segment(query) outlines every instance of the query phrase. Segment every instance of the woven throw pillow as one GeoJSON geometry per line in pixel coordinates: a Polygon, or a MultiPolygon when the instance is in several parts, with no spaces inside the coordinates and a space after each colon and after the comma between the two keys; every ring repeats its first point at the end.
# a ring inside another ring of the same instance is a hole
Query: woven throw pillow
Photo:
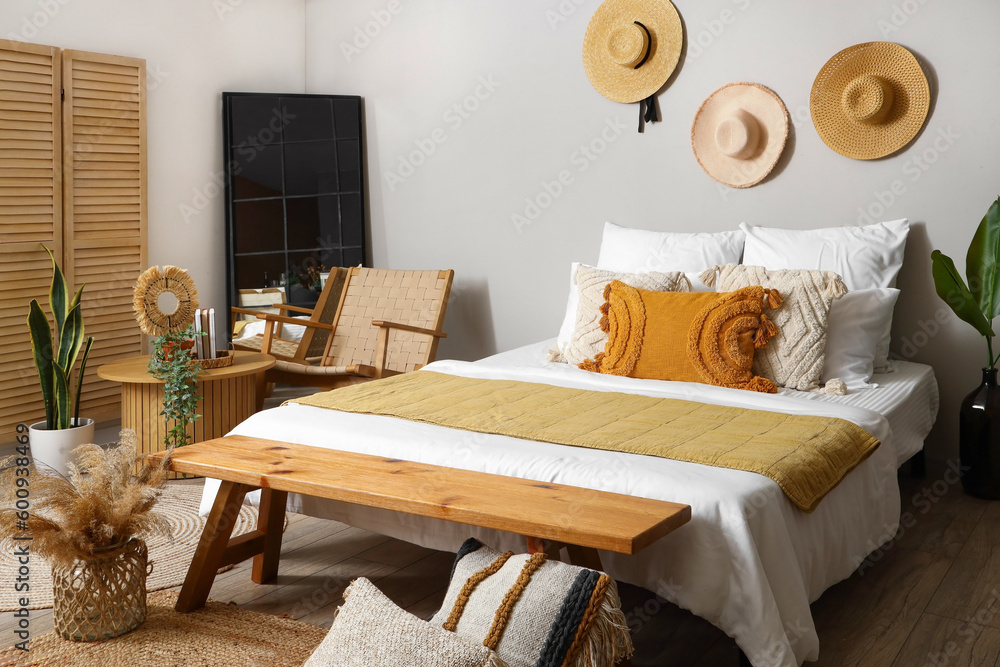
{"type": "Polygon", "coordinates": [[[602,573],[546,559],[544,554],[527,555],[497,552],[470,538],[459,551],[443,606],[429,622],[439,628],[454,629],[459,635],[477,643],[496,642],[496,654],[512,667],[591,667],[595,665],[611,666],[632,654],[632,646],[614,580],[602,573]],[[502,632],[495,632],[501,618],[505,621],[502,632]]]}
{"type": "MultiPolygon", "coordinates": [[[[772,317],[780,333],[754,358],[754,369],[756,373],[774,382],[777,386],[806,391],[817,390],[824,365],[828,319],[832,302],[847,293],[847,288],[838,274],[829,271],[807,270],[768,270],[763,267],[729,264],[706,271],[702,278],[706,283],[715,284],[720,291],[733,290],[752,285],[779,290],[785,304],[772,317]]],[[[843,383],[826,379],[832,393],[844,393],[843,383]]]]}
{"type": "Polygon", "coordinates": [[[481,644],[476,644],[419,619],[398,607],[367,579],[358,578],[344,592],[345,601],[339,610],[328,634],[303,667],[411,667],[418,665],[425,667],[508,667],[494,653],[481,644]]]}
{"type": "Polygon", "coordinates": [[[612,281],[617,280],[633,287],[654,291],[690,292],[691,284],[683,272],[618,273],[581,264],[577,268],[574,278],[574,285],[578,298],[573,330],[566,345],[561,347],[562,358],[567,363],[576,365],[604,350],[607,340],[607,334],[600,326],[602,314],[600,309],[604,302],[604,288],[612,281]]]}
{"type": "Polygon", "coordinates": [[[605,351],[580,364],[580,368],[601,373],[648,379],[700,382],[718,386],[772,393],[776,391],[774,383],[754,375],[752,370],[756,349],[764,346],[775,331],[763,308],[780,306],[780,295],[755,285],[730,293],[703,292],[685,293],[661,293],[637,289],[616,281],[606,286],[601,325],[609,335],[605,351]]]}

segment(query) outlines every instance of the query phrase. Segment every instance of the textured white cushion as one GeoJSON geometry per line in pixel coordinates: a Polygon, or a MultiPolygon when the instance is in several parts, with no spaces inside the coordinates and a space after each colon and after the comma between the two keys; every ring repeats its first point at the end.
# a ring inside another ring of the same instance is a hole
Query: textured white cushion
{"type": "Polygon", "coordinates": [[[495,667],[504,664],[486,647],[419,619],[398,607],[365,578],[359,578],[348,587],[344,594],[345,600],[332,624],[330,631],[303,667],[410,667],[417,665],[424,667],[495,667]]]}
{"type": "Polygon", "coordinates": [[[610,222],[606,222],[597,267],[613,271],[636,273],[654,271],[665,272],[682,271],[687,274],[694,291],[712,291],[697,278],[701,272],[714,266],[740,262],[744,243],[744,233],[738,230],[713,233],[673,233],[625,228],[610,222]]]}
{"type": "Polygon", "coordinates": [[[878,345],[891,327],[893,308],[900,291],[890,287],[850,292],[832,303],[829,317],[825,358],[822,379],[840,378],[849,389],[873,387],[869,382],[873,372],[878,345]]]}
{"type": "Polygon", "coordinates": [[[735,265],[718,266],[715,281],[719,292],[728,292],[754,285],[777,290],[783,302],[781,306],[765,313],[777,327],[778,333],[753,355],[753,369],[756,374],[771,380],[777,385],[803,391],[811,391],[818,387],[823,368],[829,315],[832,302],[846,293],[847,289],[838,275],[832,272],[808,270],[767,270],[759,266],[735,265]]]}
{"type": "MultiPolygon", "coordinates": [[[[811,230],[794,230],[753,226],[741,222],[740,227],[746,234],[743,263],[773,269],[808,269],[834,272],[840,275],[850,291],[894,287],[898,273],[902,265],[909,224],[907,218],[864,226],[824,228],[811,230]]],[[[887,357],[890,343],[890,333],[887,327],[879,344],[878,353],[874,362],[876,371],[884,370],[888,365],[887,357]]]]}
{"type": "Polygon", "coordinates": [[[690,292],[690,283],[683,272],[672,272],[622,273],[605,270],[574,262],[571,276],[570,297],[557,345],[561,361],[576,365],[604,351],[609,335],[600,328],[601,313],[600,308],[604,302],[604,288],[609,283],[617,279],[632,287],[653,291],[690,292]]]}
{"type": "Polygon", "coordinates": [[[850,291],[878,288],[894,287],[897,275],[902,265],[909,224],[907,219],[856,227],[841,227],[807,230],[796,230],[762,227],[741,223],[740,228],[746,235],[743,264],[762,266],[770,270],[787,269],[806,269],[835,272],[841,276],[850,291]]]}

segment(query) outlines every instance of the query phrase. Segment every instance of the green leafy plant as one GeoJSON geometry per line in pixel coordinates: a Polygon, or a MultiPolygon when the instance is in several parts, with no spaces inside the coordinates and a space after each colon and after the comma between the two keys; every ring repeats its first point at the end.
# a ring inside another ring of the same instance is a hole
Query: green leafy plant
{"type": "Polygon", "coordinates": [[[169,331],[153,339],[153,351],[148,366],[149,373],[158,379],[164,381],[164,394],[162,415],[172,424],[164,439],[164,445],[168,447],[188,445],[191,441],[187,433],[188,425],[200,418],[196,411],[201,397],[198,392],[197,378],[203,368],[192,358],[190,349],[181,346],[192,343],[195,335],[201,335],[193,325],[181,331],[169,331]]]}
{"type": "Polygon", "coordinates": [[[1000,197],[990,207],[973,236],[966,258],[967,285],[957,270],[952,259],[937,250],[932,251],[932,271],[936,292],[954,311],[959,318],[973,326],[986,339],[988,356],[987,369],[994,369],[1000,357],[993,354],[992,338],[996,335],[992,327],[992,321],[1000,312],[1000,197]]]}
{"type": "Polygon", "coordinates": [[[50,321],[36,300],[31,299],[27,321],[30,334],[35,367],[38,372],[46,415],[46,430],[69,429],[78,423],[80,398],[87,359],[94,343],[94,337],[84,338],[84,325],[80,301],[84,286],[80,287],[71,301],[64,275],[51,251],[43,245],[52,262],[53,274],[49,294],[49,307],[55,321],[55,339],[50,321]],[[80,365],[76,378],[75,394],[71,390],[72,374],[78,360],[80,365]]]}

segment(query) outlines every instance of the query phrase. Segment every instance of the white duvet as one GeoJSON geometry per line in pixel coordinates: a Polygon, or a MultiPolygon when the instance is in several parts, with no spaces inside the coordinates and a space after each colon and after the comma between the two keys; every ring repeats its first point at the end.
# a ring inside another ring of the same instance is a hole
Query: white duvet
{"type": "MultiPolygon", "coordinates": [[[[896,476],[898,457],[889,421],[882,414],[865,408],[790,392],[770,395],[698,384],[641,380],[600,375],[542,361],[545,343],[473,363],[440,360],[426,370],[470,377],[509,379],[604,391],[617,391],[800,414],[813,414],[844,418],[870,431],[883,445],[826,497],[811,516],[794,507],[772,480],[757,474],[631,454],[595,450],[467,432],[387,417],[352,414],[294,404],[258,413],[235,428],[233,433],[589,488],[690,504],[692,521],[633,557],[601,551],[602,565],[614,578],[644,587],[711,622],[734,638],[756,667],[797,665],[818,658],[819,645],[809,606],[829,586],[849,576],[865,556],[894,535],[901,508],[896,476]]],[[[524,550],[523,537],[464,525],[299,496],[289,496],[289,510],[346,522],[428,547],[454,551],[470,534],[499,549],[524,550]]],[[[918,412],[929,416],[923,440],[937,410],[936,386],[928,369],[919,366],[926,396],[918,412]]],[[[207,514],[219,483],[209,479],[201,509],[207,514]]]]}

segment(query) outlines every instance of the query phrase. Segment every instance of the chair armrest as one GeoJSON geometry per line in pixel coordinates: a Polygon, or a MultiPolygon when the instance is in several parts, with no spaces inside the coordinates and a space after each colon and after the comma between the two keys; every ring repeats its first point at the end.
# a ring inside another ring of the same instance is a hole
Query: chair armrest
{"type": "Polygon", "coordinates": [[[266,313],[256,313],[257,318],[263,320],[270,322],[281,323],[305,326],[312,328],[323,329],[332,331],[334,328],[332,325],[314,321],[294,318],[266,313]]]}
{"type": "Polygon", "coordinates": [[[444,332],[409,325],[390,322],[379,320],[372,320],[372,326],[388,329],[394,329],[433,336],[440,338],[444,338],[448,335],[444,332]]]}
{"type": "Polygon", "coordinates": [[[297,306],[286,304],[273,304],[273,308],[277,309],[297,312],[311,315],[314,311],[313,309],[297,306]]]}

